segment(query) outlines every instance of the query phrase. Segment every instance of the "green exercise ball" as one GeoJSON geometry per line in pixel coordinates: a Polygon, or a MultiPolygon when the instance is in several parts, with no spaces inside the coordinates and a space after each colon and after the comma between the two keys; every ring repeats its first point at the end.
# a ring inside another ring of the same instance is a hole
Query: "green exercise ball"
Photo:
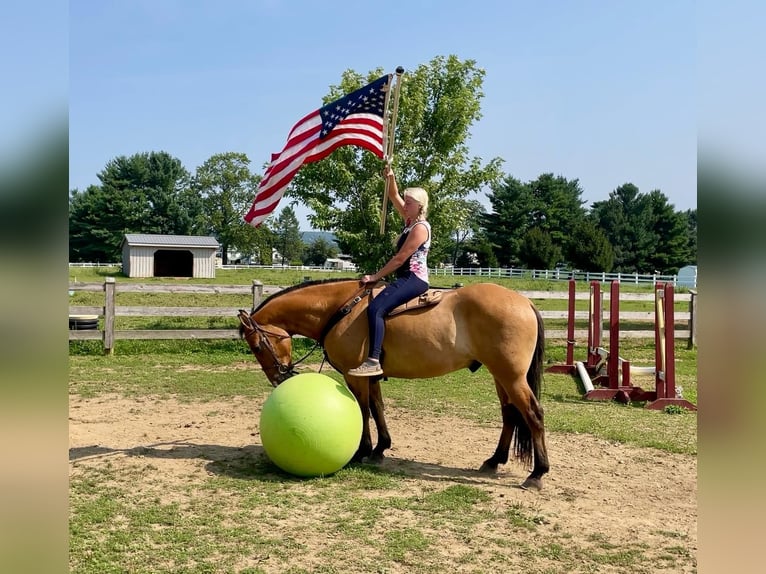
{"type": "Polygon", "coordinates": [[[284,471],[297,476],[312,477],[332,474],[345,466],[351,459],[359,447],[363,424],[361,412],[355,397],[344,384],[318,373],[305,373],[291,377],[274,389],[263,405],[260,417],[260,434],[263,447],[270,460],[284,471]]]}

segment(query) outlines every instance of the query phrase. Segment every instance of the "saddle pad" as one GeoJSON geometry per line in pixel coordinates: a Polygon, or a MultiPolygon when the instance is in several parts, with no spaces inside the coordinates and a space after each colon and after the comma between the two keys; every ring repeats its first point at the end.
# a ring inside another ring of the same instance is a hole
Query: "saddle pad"
{"type": "Polygon", "coordinates": [[[388,317],[407,311],[422,307],[431,306],[440,303],[444,289],[428,289],[427,291],[397,307],[388,313],[388,317]]]}

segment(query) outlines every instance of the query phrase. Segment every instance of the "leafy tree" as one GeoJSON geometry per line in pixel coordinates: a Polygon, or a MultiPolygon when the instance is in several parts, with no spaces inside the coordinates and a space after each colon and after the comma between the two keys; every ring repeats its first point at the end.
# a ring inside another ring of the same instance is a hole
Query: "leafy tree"
{"type": "Polygon", "coordinates": [[[692,259],[689,243],[688,226],[688,221],[681,212],[676,212],[664,194],[657,189],[648,194],[647,199],[651,207],[652,217],[652,227],[656,240],[656,245],[649,258],[653,270],[658,270],[664,273],[675,274],[679,268],[689,263],[692,259]]]}
{"type": "Polygon", "coordinates": [[[565,252],[569,250],[573,230],[577,224],[583,220],[586,214],[584,202],[581,198],[582,192],[578,180],[568,180],[561,176],[555,176],[550,173],[544,173],[529,184],[534,204],[534,208],[531,214],[531,227],[539,228],[549,234],[553,246],[561,252],[565,252]]]}
{"type": "Polygon", "coordinates": [[[202,201],[207,232],[215,236],[221,245],[223,265],[228,263],[228,250],[235,250],[249,254],[257,254],[262,264],[267,253],[269,263],[271,263],[271,248],[273,237],[267,221],[256,229],[242,221],[254,198],[258,180],[249,170],[250,161],[244,153],[228,152],[213,155],[197,168],[193,181],[193,187],[202,201]]]}
{"type": "Polygon", "coordinates": [[[614,264],[614,251],[603,231],[595,225],[591,219],[583,219],[574,228],[569,246],[568,258],[573,267],[585,271],[599,271],[610,272],[614,264]]]}
{"type": "Polygon", "coordinates": [[[451,244],[450,252],[451,256],[449,260],[453,265],[457,265],[458,258],[462,252],[466,247],[467,242],[477,235],[481,228],[481,217],[484,213],[484,209],[480,202],[476,200],[448,200],[445,204],[445,208],[455,215],[455,226],[450,236],[451,244]]]}
{"type": "Polygon", "coordinates": [[[604,232],[614,249],[615,255],[615,270],[621,272],[650,273],[656,271],[672,273],[690,261],[693,256],[689,241],[689,222],[682,214],[675,211],[661,191],[655,190],[647,194],[641,194],[635,185],[628,183],[619,187],[611,193],[608,200],[594,203],[590,214],[604,232]]]}
{"type": "Polygon", "coordinates": [[[636,186],[628,182],[610,193],[608,200],[593,203],[591,213],[598,225],[603,231],[614,249],[615,259],[615,272],[652,272],[654,268],[651,262],[652,253],[656,246],[656,238],[654,234],[651,205],[646,196],[641,194],[636,186]]]}
{"type": "Polygon", "coordinates": [[[98,175],[101,185],[89,186],[85,191],[73,190],[70,194],[70,259],[74,261],[94,258],[115,261],[120,259],[120,246],[125,233],[178,234],[182,235],[203,233],[201,201],[189,188],[190,175],[179,160],[162,151],[135,154],[129,157],[121,156],[112,159],[98,175]]]}
{"type": "Polygon", "coordinates": [[[477,230],[465,243],[459,254],[455,264],[458,267],[477,267],[490,268],[498,267],[498,262],[492,245],[483,230],[477,230]]]}
{"type": "MultiPolygon", "coordinates": [[[[429,220],[433,230],[430,261],[450,260],[449,237],[460,221],[450,208],[467,195],[498,179],[500,159],[496,158],[483,165],[480,158],[468,156],[467,141],[470,127],[481,117],[480,106],[484,73],[473,60],[461,61],[454,56],[436,58],[403,76],[395,137],[396,144],[394,166],[400,191],[409,186],[423,186],[429,193],[429,220]]],[[[299,171],[287,193],[305,203],[314,212],[307,217],[317,229],[334,231],[340,250],[352,256],[362,270],[371,271],[380,267],[392,254],[392,245],[400,229],[400,224],[393,224],[393,209],[388,209],[385,235],[380,235],[380,214],[385,182],[380,176],[382,164],[374,155],[349,145],[338,149],[322,161],[305,166],[299,171]]],[[[364,76],[351,70],[344,72],[340,84],[332,88],[324,102],[331,101],[362,86],[380,76],[384,72],[379,69],[364,76]]]]}
{"type": "Polygon", "coordinates": [[[688,264],[693,264],[697,262],[697,230],[698,224],[697,209],[684,211],[683,216],[686,222],[689,251],[689,259],[688,264]]]}
{"type": "Polygon", "coordinates": [[[483,223],[487,238],[491,242],[498,261],[501,266],[513,266],[519,264],[522,239],[530,227],[530,215],[534,209],[534,199],[528,186],[512,176],[507,175],[502,181],[493,186],[488,198],[492,207],[492,211],[482,216],[483,223]]]}
{"type": "Polygon", "coordinates": [[[306,246],[303,260],[305,265],[321,266],[329,258],[335,258],[339,252],[338,248],[324,238],[320,236],[306,246]]]}
{"type": "Polygon", "coordinates": [[[547,231],[539,227],[534,227],[524,235],[521,246],[521,257],[531,269],[548,269],[553,268],[562,257],[562,252],[560,247],[555,244],[553,236],[547,231]]]}
{"type": "Polygon", "coordinates": [[[114,225],[123,209],[115,204],[117,197],[109,197],[100,186],[91,185],[84,191],[74,189],[70,191],[69,208],[69,260],[74,262],[81,261],[96,261],[112,262],[120,260],[120,246],[124,233],[129,230],[121,226],[116,229],[109,228],[109,224],[114,225]]]}
{"type": "Polygon", "coordinates": [[[581,198],[582,192],[578,181],[547,173],[528,183],[523,183],[509,175],[488,194],[493,211],[483,218],[487,236],[494,245],[498,260],[503,265],[526,265],[534,268],[540,265],[526,259],[527,254],[539,263],[540,254],[534,254],[534,250],[542,247],[540,234],[529,237],[530,230],[538,229],[550,238],[552,252],[568,253],[574,228],[585,216],[584,202],[581,198]]]}
{"type": "Polygon", "coordinates": [[[282,265],[289,264],[293,261],[299,260],[303,253],[305,246],[302,240],[298,220],[292,207],[287,205],[280,213],[274,225],[274,229],[275,245],[282,257],[282,265]]]}

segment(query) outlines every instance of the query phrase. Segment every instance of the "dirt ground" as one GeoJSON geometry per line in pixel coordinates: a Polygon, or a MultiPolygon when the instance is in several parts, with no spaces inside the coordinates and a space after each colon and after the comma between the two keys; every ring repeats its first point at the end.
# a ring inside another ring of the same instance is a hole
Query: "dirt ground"
{"type": "MultiPolygon", "coordinates": [[[[527,474],[518,463],[502,466],[497,477],[488,478],[475,471],[496,445],[498,430],[455,418],[416,417],[390,406],[386,412],[393,444],[382,467],[402,471],[413,478],[448,480],[486,485],[493,496],[534,505],[543,515],[552,516],[568,531],[607,532],[610,543],[644,544],[650,557],[654,548],[668,547],[667,533],[678,533],[678,542],[692,557],[697,555],[697,457],[668,454],[652,449],[637,448],[584,435],[547,433],[551,468],[542,492],[528,492],[517,487],[527,474]]],[[[240,451],[260,444],[257,424],[261,408],[259,401],[186,403],[148,398],[131,400],[109,395],[85,400],[73,395],[70,400],[70,474],[77,474],[79,465],[130,465],[131,454],[138,448],[171,449],[182,447],[189,450],[182,456],[155,457],[153,461],[169,491],[175,482],[184,483],[195,473],[204,476],[210,461],[237,457],[240,451]]],[[[677,572],[695,572],[693,560],[677,572]]]]}

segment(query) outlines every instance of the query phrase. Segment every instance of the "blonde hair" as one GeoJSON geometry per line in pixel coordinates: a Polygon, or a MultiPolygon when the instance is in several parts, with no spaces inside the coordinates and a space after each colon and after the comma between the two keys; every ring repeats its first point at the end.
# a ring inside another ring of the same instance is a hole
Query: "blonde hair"
{"type": "Polygon", "coordinates": [[[425,218],[427,214],[428,208],[429,198],[427,193],[424,188],[418,187],[409,187],[404,190],[403,195],[405,198],[409,196],[414,200],[420,204],[421,208],[421,215],[425,218]]]}

